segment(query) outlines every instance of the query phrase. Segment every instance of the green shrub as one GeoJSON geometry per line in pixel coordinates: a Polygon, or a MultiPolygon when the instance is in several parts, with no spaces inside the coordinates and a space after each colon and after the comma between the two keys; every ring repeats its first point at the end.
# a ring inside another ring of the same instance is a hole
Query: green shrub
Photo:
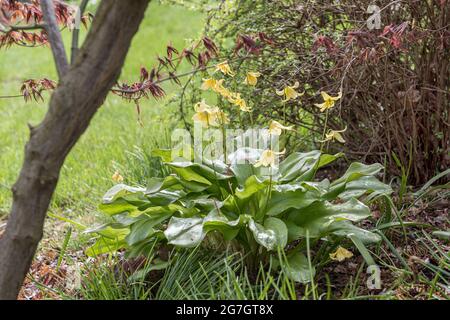
{"type": "Polygon", "coordinates": [[[315,151],[304,153],[293,153],[280,163],[278,172],[248,163],[241,164],[242,157],[256,159],[261,156],[262,150],[246,148],[229,155],[232,162],[229,166],[217,160],[200,164],[189,161],[169,161],[170,151],[157,151],[172,174],[164,178],[153,178],[145,189],[118,184],[106,193],[100,208],[105,214],[112,217],[113,222],[90,231],[100,235],[96,243],[86,251],[89,255],[99,254],[127,247],[131,255],[137,255],[155,240],[181,247],[195,247],[204,242],[217,244],[217,234],[223,237],[223,244],[243,251],[254,261],[263,261],[272,253],[277,253],[277,249],[285,249],[291,278],[303,282],[310,280],[311,271],[303,251],[294,245],[303,239],[326,239],[331,241],[347,237],[360,243],[373,243],[379,241],[379,236],[352,224],[371,216],[370,208],[360,200],[368,201],[391,192],[391,188],[374,177],[383,167],[378,164],[366,165],[353,162],[343,176],[331,182],[327,179],[320,181],[313,180],[318,170],[339,158],[342,154],[330,155],[315,151]]]}

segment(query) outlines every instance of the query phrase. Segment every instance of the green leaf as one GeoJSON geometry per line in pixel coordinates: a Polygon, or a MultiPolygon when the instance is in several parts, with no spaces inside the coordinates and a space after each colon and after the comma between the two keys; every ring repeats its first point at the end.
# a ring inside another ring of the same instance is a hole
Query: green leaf
{"type": "Polygon", "coordinates": [[[128,234],[130,229],[126,228],[122,228],[120,224],[116,229],[114,223],[108,223],[110,224],[105,224],[88,229],[86,229],[83,233],[89,234],[90,233],[96,233],[102,236],[103,237],[111,239],[121,239],[125,238],[128,234]]]}
{"type": "Polygon", "coordinates": [[[163,190],[157,193],[149,194],[146,197],[152,205],[162,206],[166,206],[173,203],[183,197],[186,194],[182,191],[175,191],[163,190]]]}
{"type": "Polygon", "coordinates": [[[150,215],[149,214],[145,214],[140,217],[140,220],[135,223],[131,226],[130,232],[125,239],[130,246],[147,239],[154,235],[156,231],[154,227],[158,225],[172,216],[173,212],[169,211],[158,211],[160,212],[155,212],[150,215]]]}
{"type": "Polygon", "coordinates": [[[388,185],[380,181],[376,178],[372,176],[364,176],[356,180],[350,182],[345,185],[345,190],[339,194],[339,198],[344,200],[348,200],[351,198],[358,198],[365,194],[370,194],[370,199],[380,195],[388,195],[393,192],[392,188],[388,185]]]}
{"type": "Polygon", "coordinates": [[[125,196],[129,194],[134,194],[138,193],[142,194],[146,191],[145,190],[144,188],[134,187],[128,186],[124,184],[117,184],[107,191],[105,195],[103,197],[103,203],[106,204],[112,203],[114,201],[119,198],[123,198],[125,196]]]}
{"type": "Polygon", "coordinates": [[[261,156],[263,150],[250,148],[239,148],[233,153],[228,156],[228,161],[231,163],[230,168],[233,173],[238,181],[239,185],[243,186],[249,177],[253,175],[259,176],[260,169],[254,167],[253,163],[255,163],[261,156]]]}
{"type": "Polygon", "coordinates": [[[194,181],[205,184],[211,185],[214,181],[230,179],[232,176],[224,173],[222,167],[217,167],[211,168],[203,164],[188,162],[171,162],[167,163],[181,178],[187,181],[194,181]]]}
{"type": "Polygon", "coordinates": [[[97,239],[97,240],[94,244],[85,251],[86,255],[91,257],[107,253],[111,253],[123,248],[126,248],[127,246],[125,239],[123,238],[112,239],[104,237],[101,237],[97,239]]]}
{"type": "Polygon", "coordinates": [[[314,276],[315,274],[315,270],[314,266],[310,271],[307,257],[303,254],[299,252],[287,257],[287,264],[282,264],[282,268],[288,278],[296,282],[303,283],[308,283],[312,281],[311,275],[314,276]]]}
{"type": "Polygon", "coordinates": [[[246,215],[241,215],[236,219],[230,221],[227,217],[222,214],[216,209],[213,209],[204,220],[203,225],[203,229],[206,233],[210,231],[218,231],[222,233],[226,241],[230,241],[236,237],[240,229],[247,224],[251,217],[246,215]]]}
{"type": "Polygon", "coordinates": [[[348,199],[351,195],[353,193],[360,196],[366,192],[371,193],[370,188],[374,188],[374,191],[383,191],[390,192],[390,187],[385,185],[380,182],[376,183],[375,178],[369,179],[364,177],[369,176],[373,176],[382,170],[383,166],[377,163],[370,165],[354,162],[349,167],[344,175],[330,184],[330,191],[323,197],[326,199],[334,199],[346,190],[347,186],[349,185],[354,190],[350,190],[348,194],[344,194],[343,198],[348,199]],[[362,183],[357,183],[351,184],[350,183],[359,179],[362,183]]]}
{"type": "Polygon", "coordinates": [[[153,178],[149,179],[145,193],[148,194],[156,193],[169,188],[179,185],[179,179],[174,175],[170,175],[164,178],[153,178]]]}
{"type": "Polygon", "coordinates": [[[266,179],[262,181],[257,177],[253,175],[248,178],[245,182],[244,187],[236,190],[235,195],[238,199],[243,200],[247,200],[256,193],[267,188],[270,184],[270,181],[266,179]]]}
{"type": "Polygon", "coordinates": [[[377,243],[381,241],[381,237],[374,233],[364,229],[358,227],[347,221],[340,221],[333,223],[328,232],[340,237],[347,237],[352,236],[358,238],[362,243],[367,244],[377,243]]]}
{"type": "Polygon", "coordinates": [[[123,199],[118,199],[111,203],[105,204],[100,204],[99,206],[99,210],[100,210],[104,213],[111,216],[113,215],[120,214],[126,212],[132,212],[137,210],[137,206],[134,205],[129,203],[129,202],[122,198],[123,199]]]}
{"type": "Polygon", "coordinates": [[[163,232],[168,241],[168,243],[182,247],[194,247],[198,245],[205,237],[205,233],[203,230],[203,219],[198,217],[188,218],[182,218],[172,217],[169,223],[167,229],[163,232]]]}
{"type": "Polygon", "coordinates": [[[307,207],[316,201],[320,198],[320,194],[306,190],[305,188],[299,185],[295,187],[291,185],[283,185],[281,186],[276,186],[268,203],[267,208],[266,215],[271,216],[276,216],[284,212],[289,209],[301,209],[307,207]],[[291,187],[293,188],[286,188],[291,187]]]}
{"type": "Polygon", "coordinates": [[[299,226],[298,226],[292,221],[287,220],[285,223],[287,227],[288,231],[288,242],[291,242],[299,239],[305,236],[306,234],[306,230],[303,228],[299,226]]]}
{"type": "Polygon", "coordinates": [[[102,203],[99,207],[101,211],[109,215],[114,215],[119,214],[125,212],[132,212],[137,210],[141,206],[149,205],[149,201],[145,198],[144,193],[145,189],[132,187],[122,184],[118,184],[113,187],[104,195],[102,203]]]}
{"type": "Polygon", "coordinates": [[[155,233],[155,230],[151,222],[144,220],[142,220],[132,225],[129,233],[126,239],[127,243],[131,246],[148,238],[155,233]]]}
{"type": "Polygon", "coordinates": [[[347,220],[354,221],[358,221],[370,216],[370,209],[361,202],[355,199],[351,199],[351,200],[341,204],[332,204],[326,201],[316,201],[311,205],[300,210],[294,209],[288,215],[288,219],[305,230],[309,230],[311,237],[320,237],[334,222],[347,220]]]}
{"type": "Polygon", "coordinates": [[[180,177],[186,181],[191,182],[195,182],[208,186],[212,185],[212,182],[205,178],[200,174],[196,172],[191,168],[187,166],[185,167],[180,167],[173,165],[172,168],[180,177]]]}
{"type": "Polygon", "coordinates": [[[347,183],[352,181],[358,179],[363,176],[373,176],[382,170],[383,170],[383,166],[377,163],[369,165],[361,164],[363,163],[353,162],[349,167],[345,173],[342,177],[334,181],[331,185],[332,186],[340,185],[342,183],[347,183]]]}
{"type": "Polygon", "coordinates": [[[286,158],[280,165],[279,169],[280,177],[279,181],[288,182],[293,180],[298,181],[309,181],[313,179],[317,170],[326,165],[327,165],[342,156],[342,154],[331,155],[325,154],[321,155],[321,151],[315,150],[307,153],[301,153],[297,152],[293,153],[286,158]]]}
{"type": "Polygon", "coordinates": [[[274,230],[270,230],[266,229],[261,225],[257,223],[252,219],[250,219],[249,223],[248,221],[248,226],[254,237],[257,243],[261,245],[270,251],[276,249],[277,243],[277,237],[274,230]]]}
{"type": "Polygon", "coordinates": [[[264,222],[264,226],[267,230],[271,230],[275,233],[277,246],[281,248],[282,249],[287,245],[288,235],[288,230],[285,223],[281,220],[277,218],[272,217],[268,217],[264,222]]]}

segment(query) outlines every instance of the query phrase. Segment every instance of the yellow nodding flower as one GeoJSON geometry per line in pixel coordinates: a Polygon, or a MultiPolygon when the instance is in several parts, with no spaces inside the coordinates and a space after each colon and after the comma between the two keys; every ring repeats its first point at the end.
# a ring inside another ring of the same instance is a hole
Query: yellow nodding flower
{"type": "Polygon", "coordinates": [[[263,151],[260,158],[254,165],[254,167],[258,167],[262,166],[266,167],[271,166],[269,167],[274,167],[277,159],[277,156],[285,154],[285,150],[281,152],[277,152],[270,150],[267,150],[263,151]]]}
{"type": "Polygon", "coordinates": [[[114,182],[121,183],[122,183],[124,179],[118,170],[112,175],[112,179],[114,182]]]}
{"type": "Polygon", "coordinates": [[[231,70],[231,68],[228,63],[229,62],[225,61],[220,63],[216,66],[216,71],[221,71],[223,74],[228,75],[232,77],[234,77],[235,73],[231,70]]]}
{"type": "Polygon", "coordinates": [[[291,131],[293,130],[293,126],[284,126],[280,123],[278,121],[272,120],[272,121],[269,126],[268,133],[272,135],[281,135],[283,129],[284,130],[291,131]]]}
{"type": "Polygon", "coordinates": [[[202,100],[194,105],[194,110],[197,112],[205,112],[212,109],[213,107],[206,104],[205,100],[202,100]]]}
{"type": "Polygon", "coordinates": [[[257,72],[247,72],[246,79],[245,77],[244,83],[251,86],[256,86],[256,85],[258,81],[258,77],[262,76],[261,75],[261,73],[257,72]]]}
{"type": "Polygon", "coordinates": [[[215,90],[215,89],[217,85],[217,80],[213,78],[209,78],[207,79],[203,79],[202,78],[203,82],[201,86],[201,89],[206,91],[210,89],[215,90]]]}
{"type": "Polygon", "coordinates": [[[220,94],[224,98],[229,100],[232,96],[233,93],[229,90],[223,86],[223,79],[217,81],[215,86],[213,89],[216,93],[220,94]]]}
{"type": "Polygon", "coordinates": [[[325,139],[322,141],[319,142],[325,142],[335,140],[341,143],[347,143],[341,134],[347,130],[347,127],[346,127],[342,130],[329,130],[327,134],[325,135],[325,139]]]}
{"type": "Polygon", "coordinates": [[[284,96],[284,98],[283,102],[287,102],[287,101],[295,99],[304,95],[304,91],[303,93],[299,93],[294,89],[297,89],[299,86],[299,82],[294,82],[296,83],[292,86],[287,86],[282,90],[278,90],[277,89],[276,94],[280,96],[284,96]]]}
{"type": "Polygon", "coordinates": [[[320,107],[320,112],[323,112],[334,107],[335,103],[342,97],[342,92],[339,92],[338,96],[334,97],[331,96],[327,93],[323,91],[321,93],[322,99],[323,97],[324,102],[320,104],[315,104],[319,109],[320,107]]]}
{"type": "Polygon", "coordinates": [[[351,252],[344,248],[339,246],[335,252],[330,254],[330,258],[335,261],[341,262],[348,258],[354,257],[353,256],[352,252],[351,252]]]}
{"type": "Polygon", "coordinates": [[[241,111],[246,112],[250,112],[251,110],[251,108],[247,105],[246,101],[242,98],[241,97],[240,93],[235,93],[234,95],[233,93],[229,99],[229,102],[232,103],[240,108],[241,111]]]}
{"type": "Polygon", "coordinates": [[[229,123],[229,120],[225,113],[216,106],[210,106],[206,104],[204,100],[196,104],[194,108],[196,112],[193,117],[192,116],[193,121],[201,123],[203,127],[207,128],[210,126],[218,126],[229,123]]]}

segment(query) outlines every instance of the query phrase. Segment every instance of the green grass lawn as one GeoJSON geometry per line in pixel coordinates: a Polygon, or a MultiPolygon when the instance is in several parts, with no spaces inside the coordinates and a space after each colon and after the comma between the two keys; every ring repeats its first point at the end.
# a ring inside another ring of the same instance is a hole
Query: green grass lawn
{"type": "MultiPolygon", "coordinates": [[[[101,109],[91,123],[89,128],[69,156],[63,168],[53,204],[54,209],[58,208],[78,214],[92,211],[98,204],[102,195],[113,183],[111,177],[116,169],[120,169],[127,182],[131,182],[131,174],[140,171],[128,166],[142,165],[133,154],[138,148],[148,155],[153,146],[164,141],[164,132],[168,131],[177,121],[176,112],[173,108],[164,106],[164,102],[158,102],[153,99],[142,101],[141,105],[143,126],[139,126],[137,113],[134,104],[126,102],[116,96],[110,95],[101,109]]],[[[161,5],[155,2],[150,5],[143,23],[134,41],[122,73],[121,80],[134,82],[139,76],[140,66],[150,67],[155,63],[156,54],[164,54],[166,45],[171,41],[177,47],[184,47],[186,40],[199,36],[203,25],[203,17],[200,13],[176,6],[161,5]]],[[[24,102],[22,98],[8,99],[0,99],[0,217],[9,211],[11,204],[11,196],[10,189],[17,177],[22,163],[24,146],[28,138],[28,130],[27,123],[38,124],[47,110],[48,94],[45,102],[24,102]]],[[[13,95],[18,94],[21,82],[26,79],[47,77],[56,80],[56,74],[49,48],[32,48],[14,47],[7,49],[2,49],[0,53],[0,95],[13,95]]],[[[63,35],[68,44],[70,38],[69,33],[63,35]]],[[[175,91],[166,85],[169,93],[175,91]]]]}

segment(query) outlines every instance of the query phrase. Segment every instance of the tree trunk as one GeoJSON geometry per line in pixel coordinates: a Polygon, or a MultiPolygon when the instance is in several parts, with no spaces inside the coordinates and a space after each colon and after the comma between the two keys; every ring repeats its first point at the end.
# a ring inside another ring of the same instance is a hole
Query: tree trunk
{"type": "Polygon", "coordinates": [[[59,177],[60,170],[69,152],[89,125],[90,121],[105,99],[109,91],[118,78],[132,39],[142,20],[149,0],[103,0],[99,8],[88,36],[76,59],[75,63],[61,80],[59,85],[52,95],[48,111],[42,123],[35,128],[31,128],[30,140],[26,146],[24,163],[18,179],[13,188],[13,204],[6,230],[0,242],[0,300],[16,298],[43,234],[43,226],[47,211],[59,177]]]}

